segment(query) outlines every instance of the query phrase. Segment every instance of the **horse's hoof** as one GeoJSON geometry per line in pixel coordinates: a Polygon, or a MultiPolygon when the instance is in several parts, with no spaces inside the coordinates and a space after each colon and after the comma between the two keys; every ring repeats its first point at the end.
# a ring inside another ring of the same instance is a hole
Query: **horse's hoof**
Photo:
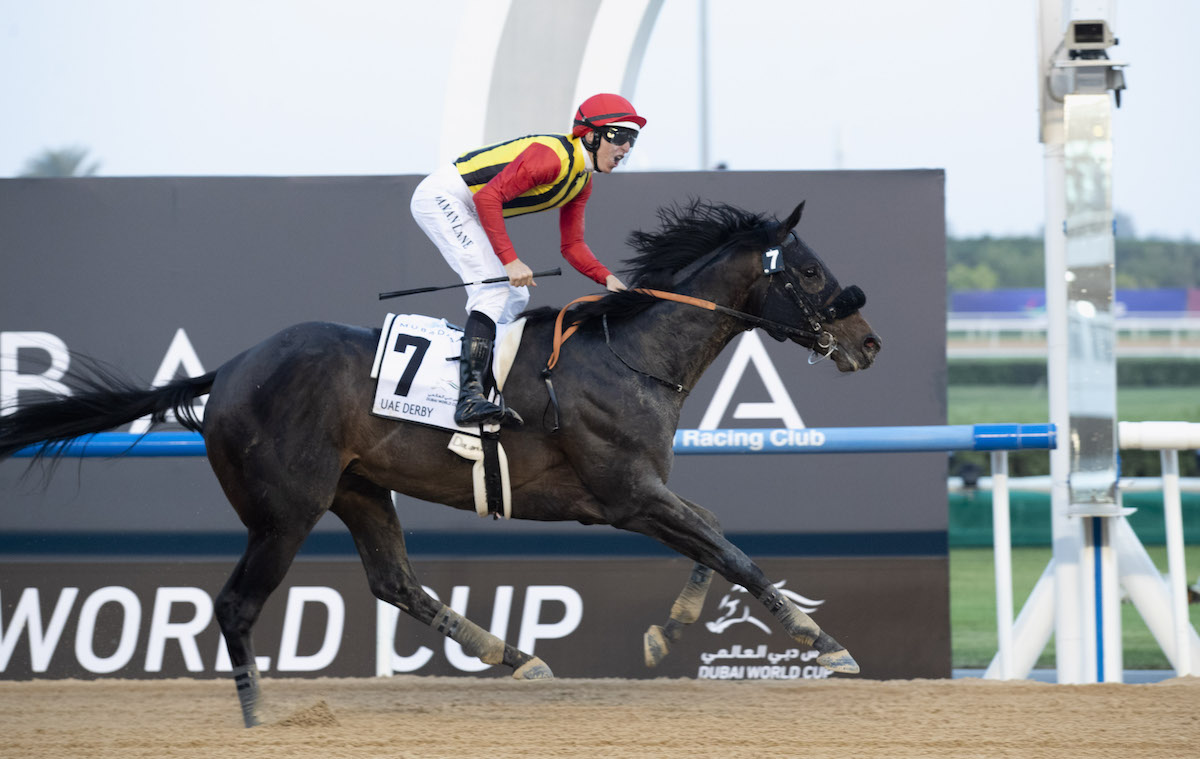
{"type": "Polygon", "coordinates": [[[657,625],[651,625],[644,635],[644,659],[647,667],[654,667],[664,659],[669,652],[669,644],[663,628],[657,625]]]}
{"type": "Polygon", "coordinates": [[[527,662],[516,669],[512,675],[514,679],[523,680],[541,680],[554,679],[554,676],[550,668],[538,657],[534,657],[527,662]]]}
{"type": "Polygon", "coordinates": [[[251,728],[262,724],[261,709],[261,692],[258,683],[260,676],[256,666],[238,666],[233,673],[245,728],[251,728]]]}
{"type": "Polygon", "coordinates": [[[860,669],[857,663],[845,649],[827,652],[820,655],[816,661],[819,665],[834,672],[849,674],[855,674],[859,673],[860,669]]]}

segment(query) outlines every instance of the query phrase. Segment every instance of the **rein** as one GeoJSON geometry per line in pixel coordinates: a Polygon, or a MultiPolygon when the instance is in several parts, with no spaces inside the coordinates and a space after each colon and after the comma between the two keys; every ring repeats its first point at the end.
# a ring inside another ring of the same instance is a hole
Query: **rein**
{"type": "MultiPolygon", "coordinates": [[[[778,256],[781,250],[777,247],[764,252],[764,274],[768,276],[781,275],[784,280],[784,289],[807,323],[807,329],[793,326],[756,316],[706,300],[667,291],[645,288],[635,288],[631,291],[657,298],[700,308],[733,317],[755,328],[762,328],[773,336],[781,335],[794,338],[811,338],[813,342],[809,363],[829,357],[837,347],[836,337],[824,327],[825,321],[834,321],[857,311],[866,300],[861,288],[854,285],[847,287],[827,306],[815,307],[795,287],[781,266],[767,266],[769,256],[778,256]]],[[[560,429],[559,406],[552,381],[552,372],[558,361],[562,344],[578,331],[578,321],[563,329],[566,312],[575,304],[598,301],[606,296],[597,294],[580,297],[566,304],[559,312],[555,321],[552,353],[541,374],[545,382],[554,416],[554,423],[551,432],[556,432],[560,429]]],[[[639,369],[631,365],[612,347],[606,313],[602,318],[606,345],[616,358],[629,369],[680,393],[690,392],[688,388],[639,369]]]]}
{"type": "MultiPolygon", "coordinates": [[[[829,333],[821,327],[821,323],[815,312],[799,295],[789,282],[785,287],[799,305],[802,312],[813,329],[803,329],[765,319],[702,299],[671,292],[645,288],[635,288],[632,292],[642,293],[663,300],[676,302],[735,317],[753,326],[795,337],[808,337],[815,338],[819,341],[829,333]]],[[[585,302],[593,302],[602,299],[605,295],[589,295],[575,299],[562,308],[556,318],[552,353],[546,367],[547,371],[552,370],[557,362],[562,344],[578,330],[578,324],[572,324],[564,330],[563,325],[565,314],[574,305],[585,302]]],[[[828,347],[822,342],[818,342],[818,347],[828,347]]]]}

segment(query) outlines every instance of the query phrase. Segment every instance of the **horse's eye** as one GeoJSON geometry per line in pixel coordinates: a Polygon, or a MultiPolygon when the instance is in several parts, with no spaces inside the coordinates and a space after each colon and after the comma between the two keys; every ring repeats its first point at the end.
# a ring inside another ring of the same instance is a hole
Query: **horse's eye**
{"type": "Polygon", "coordinates": [[[802,272],[804,277],[809,278],[814,278],[818,276],[819,272],[818,266],[811,265],[804,268],[802,272]]]}

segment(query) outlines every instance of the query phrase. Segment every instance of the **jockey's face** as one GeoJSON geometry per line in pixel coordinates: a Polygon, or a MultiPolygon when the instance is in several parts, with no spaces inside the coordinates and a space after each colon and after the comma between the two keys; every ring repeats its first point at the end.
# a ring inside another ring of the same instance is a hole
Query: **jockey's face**
{"type": "Polygon", "coordinates": [[[629,141],[619,145],[606,138],[606,130],[602,129],[593,133],[593,139],[598,140],[599,144],[596,153],[596,170],[605,173],[611,173],[633,147],[633,141],[629,141]]]}

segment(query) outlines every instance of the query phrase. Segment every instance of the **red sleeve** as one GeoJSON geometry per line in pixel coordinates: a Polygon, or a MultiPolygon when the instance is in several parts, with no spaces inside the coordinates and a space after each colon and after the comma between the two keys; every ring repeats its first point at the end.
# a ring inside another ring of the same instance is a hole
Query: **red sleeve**
{"type": "Polygon", "coordinates": [[[587,183],[575,198],[562,206],[560,211],[561,254],[576,270],[603,286],[611,272],[597,260],[584,239],[584,227],[585,207],[591,193],[592,184],[589,176],[587,183]]]}
{"type": "Polygon", "coordinates": [[[534,187],[551,182],[558,176],[561,166],[558,156],[550,147],[534,142],[522,152],[472,197],[482,226],[496,254],[502,263],[508,264],[518,257],[505,228],[502,205],[534,187]]]}

